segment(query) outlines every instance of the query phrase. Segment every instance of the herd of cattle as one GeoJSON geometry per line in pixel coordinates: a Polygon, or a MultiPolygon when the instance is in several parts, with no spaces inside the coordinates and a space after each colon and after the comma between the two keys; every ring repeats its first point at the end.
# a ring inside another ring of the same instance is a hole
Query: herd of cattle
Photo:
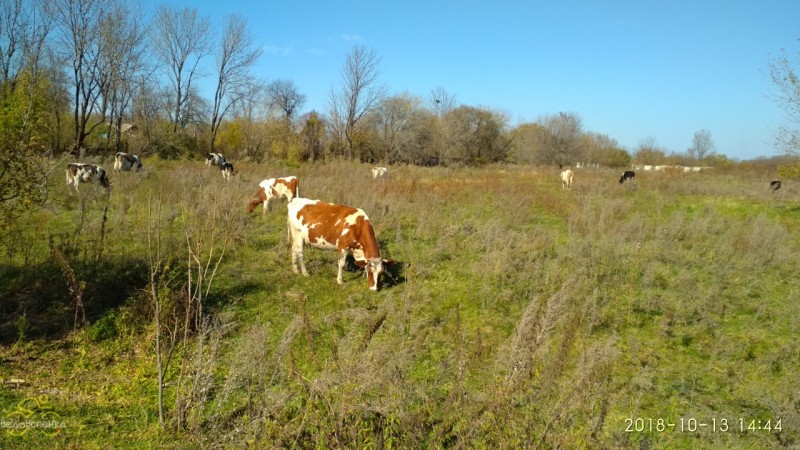
{"type": "MultiPolygon", "coordinates": [[[[299,179],[295,175],[282,178],[272,178],[261,181],[257,191],[245,208],[248,214],[263,204],[263,214],[268,213],[270,200],[283,197],[288,200],[287,211],[288,239],[291,245],[293,272],[308,276],[304,261],[304,248],[307,244],[320,249],[335,250],[339,253],[337,283],[343,284],[343,273],[348,255],[352,255],[356,265],[365,270],[370,290],[377,291],[379,287],[379,277],[384,271],[384,266],[394,263],[381,258],[375,233],[368,217],[362,209],[299,197],[299,179]]],[[[107,173],[101,166],[81,163],[72,163],[67,165],[66,174],[68,187],[71,195],[73,189],[78,192],[79,182],[92,182],[110,191],[110,184],[107,173]]],[[[138,156],[120,152],[115,154],[114,171],[142,171],[142,163],[138,156]]],[[[209,166],[219,166],[224,179],[228,181],[233,173],[233,165],[219,153],[208,153],[205,164],[209,166]]],[[[573,185],[574,171],[567,169],[561,172],[562,189],[569,190],[573,185]]],[[[373,167],[372,172],[373,179],[386,178],[389,170],[384,167],[373,167]]],[[[618,183],[633,182],[635,175],[634,171],[623,171],[618,183]]],[[[781,181],[772,181],[769,188],[774,191],[780,189],[781,181]]]]}
{"type": "MultiPolygon", "coordinates": [[[[304,249],[306,245],[325,250],[335,250],[339,253],[337,281],[341,285],[348,254],[353,256],[355,264],[366,272],[369,289],[376,292],[379,288],[379,279],[386,265],[391,265],[393,261],[382,259],[373,228],[367,215],[362,209],[299,197],[299,179],[294,176],[266,179],[259,183],[259,188],[245,208],[248,213],[263,204],[263,213],[268,212],[271,199],[285,197],[288,202],[288,238],[291,245],[293,272],[308,276],[304,261],[304,249]]],[[[105,169],[99,165],[72,163],[66,169],[67,183],[71,194],[73,189],[77,192],[80,182],[94,183],[110,192],[110,182],[105,169]]],[[[142,164],[138,156],[120,152],[115,155],[114,171],[142,171],[142,164]]],[[[233,173],[233,165],[219,153],[208,153],[205,164],[209,166],[219,166],[224,179],[228,180],[233,173]]],[[[372,169],[373,179],[388,177],[388,170],[384,167],[376,167],[372,169]]]]}

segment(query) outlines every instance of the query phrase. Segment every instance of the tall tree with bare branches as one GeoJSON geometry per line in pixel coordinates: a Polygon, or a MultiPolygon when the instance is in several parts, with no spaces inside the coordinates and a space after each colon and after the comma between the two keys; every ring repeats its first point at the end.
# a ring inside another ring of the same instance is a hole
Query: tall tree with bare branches
{"type": "Polygon", "coordinates": [[[437,117],[442,117],[457,107],[457,100],[455,95],[447,92],[442,86],[438,86],[430,91],[429,102],[431,109],[437,117]]]}
{"type": "Polygon", "coordinates": [[[217,84],[213,102],[211,122],[211,152],[213,150],[220,123],[230,108],[240,102],[247,91],[245,85],[254,83],[248,72],[262,54],[260,47],[254,46],[253,38],[248,32],[246,19],[239,15],[233,15],[228,18],[217,58],[217,84]]]}
{"type": "Polygon", "coordinates": [[[344,156],[349,158],[354,156],[354,139],[357,125],[362,118],[375,107],[378,102],[384,95],[384,88],[378,84],[380,74],[378,67],[380,59],[373,49],[369,50],[362,46],[355,46],[348,55],[342,70],[342,83],[338,92],[332,91],[330,97],[329,105],[331,125],[337,138],[344,147],[344,156]]]}
{"type": "Polygon", "coordinates": [[[121,150],[122,123],[126,118],[130,120],[132,116],[132,99],[136,89],[136,83],[141,77],[144,67],[145,58],[144,49],[144,29],[137,15],[133,13],[127,4],[121,3],[114,9],[109,11],[99,25],[103,43],[101,58],[101,70],[107,74],[107,82],[104,89],[103,96],[108,106],[108,122],[110,130],[107,140],[114,137],[116,151],[121,150]]]}
{"type": "Polygon", "coordinates": [[[52,27],[52,19],[45,11],[43,5],[37,2],[26,2],[22,0],[10,0],[0,2],[0,84],[15,83],[20,73],[24,70],[29,69],[36,71],[39,65],[45,40],[52,27]]]}
{"type": "Polygon", "coordinates": [[[306,96],[300,92],[295,84],[290,80],[279,79],[271,82],[267,85],[266,90],[270,105],[271,106],[278,109],[284,113],[286,118],[290,121],[294,118],[295,114],[306,102],[306,96]]]}
{"type": "Polygon", "coordinates": [[[101,24],[106,18],[107,13],[117,7],[116,1],[84,0],[55,0],[51,2],[55,22],[59,31],[59,46],[71,62],[71,66],[74,125],[74,130],[72,150],[76,151],[83,147],[86,137],[90,135],[94,129],[106,120],[106,110],[102,94],[108,83],[108,72],[101,67],[104,42],[101,30],[101,24]],[[99,113],[100,119],[89,125],[95,113],[99,113]]]}
{"type": "Polygon", "coordinates": [[[193,83],[199,75],[199,64],[201,60],[212,52],[210,25],[208,18],[200,18],[196,10],[187,8],[175,9],[162,5],[157,9],[152,29],[151,39],[155,53],[164,65],[168,77],[172,85],[174,100],[172,107],[171,119],[173,123],[173,132],[184,130],[189,120],[189,106],[193,83]]]}
{"type": "Polygon", "coordinates": [[[704,129],[695,133],[693,138],[692,145],[687,151],[689,156],[696,159],[700,162],[702,162],[715,153],[715,147],[709,130],[704,129]]]}

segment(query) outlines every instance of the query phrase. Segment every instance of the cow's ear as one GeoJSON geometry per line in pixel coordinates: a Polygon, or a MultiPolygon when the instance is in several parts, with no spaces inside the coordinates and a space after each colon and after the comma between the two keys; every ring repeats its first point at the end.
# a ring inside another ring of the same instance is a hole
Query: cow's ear
{"type": "Polygon", "coordinates": [[[383,264],[387,266],[391,266],[395,264],[396,262],[395,260],[391,260],[383,259],[383,264]]]}

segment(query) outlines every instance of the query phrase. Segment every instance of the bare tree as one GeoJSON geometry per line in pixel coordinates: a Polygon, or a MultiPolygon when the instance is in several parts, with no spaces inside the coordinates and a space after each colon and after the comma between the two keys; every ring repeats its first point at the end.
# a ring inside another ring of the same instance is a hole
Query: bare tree
{"type": "Polygon", "coordinates": [[[241,87],[242,91],[240,95],[241,101],[235,106],[234,115],[240,126],[241,137],[246,156],[252,158],[260,158],[265,137],[263,123],[267,121],[269,114],[268,102],[265,92],[264,81],[253,81],[253,82],[241,87]]]}
{"type": "Polygon", "coordinates": [[[710,156],[714,154],[715,147],[709,130],[703,129],[694,134],[692,145],[687,151],[689,156],[698,160],[699,161],[703,161],[710,156]]]}
{"type": "Polygon", "coordinates": [[[103,100],[102,94],[108,83],[108,73],[101,69],[101,55],[103,43],[100,25],[107,11],[115,7],[115,1],[85,0],[76,1],[70,0],[53,0],[52,4],[55,20],[60,32],[60,46],[69,56],[71,63],[74,127],[74,137],[72,150],[76,151],[82,147],[86,138],[98,126],[105,121],[106,105],[101,104],[103,100]],[[101,118],[89,127],[89,123],[97,111],[101,118]]]}
{"type": "Polygon", "coordinates": [[[155,53],[165,66],[165,70],[172,84],[174,99],[172,106],[171,119],[173,123],[173,132],[177,132],[179,128],[183,131],[189,122],[189,104],[192,91],[192,84],[199,75],[198,70],[199,62],[212,51],[209,19],[205,18],[199,18],[196,10],[187,8],[181,9],[172,9],[163,5],[157,10],[152,29],[151,39],[155,53]]]}
{"type": "Polygon", "coordinates": [[[271,106],[281,110],[290,121],[294,118],[295,113],[306,103],[306,96],[299,92],[298,88],[292,81],[279,79],[269,83],[266,88],[267,95],[271,106]]]}
{"type": "Polygon", "coordinates": [[[235,105],[242,100],[242,95],[247,92],[244,86],[253,82],[247,71],[255,64],[262,53],[261,49],[253,46],[253,39],[247,30],[247,21],[243,16],[233,15],[228,18],[217,58],[217,84],[213,102],[211,118],[211,152],[213,150],[220,123],[231,107],[235,105]]]}
{"type": "Polygon", "coordinates": [[[135,82],[139,79],[144,70],[144,31],[137,14],[133,14],[126,4],[119,4],[115,9],[111,10],[100,24],[100,31],[103,42],[101,57],[101,70],[107,74],[108,80],[105,86],[103,97],[107,99],[108,109],[108,121],[110,128],[108,139],[112,139],[112,130],[117,151],[121,150],[122,125],[126,115],[129,120],[132,116],[132,100],[135,90],[135,82]]]}
{"type": "Polygon", "coordinates": [[[374,50],[368,50],[362,46],[355,46],[348,55],[342,70],[342,84],[339,92],[332,91],[330,97],[330,123],[336,136],[344,145],[344,152],[346,157],[353,157],[354,137],[357,124],[377,103],[384,96],[384,88],[378,84],[379,73],[378,68],[380,60],[374,50]]]}
{"type": "Polygon", "coordinates": [[[448,93],[442,86],[438,86],[431,90],[429,100],[431,109],[437,117],[442,117],[457,107],[457,101],[455,95],[448,93]]]}
{"type": "Polygon", "coordinates": [[[9,0],[0,3],[0,81],[4,84],[16,82],[21,71],[28,69],[36,71],[39,64],[45,40],[52,27],[52,20],[45,12],[41,3],[35,2],[26,2],[22,0],[9,0]]]}
{"type": "Polygon", "coordinates": [[[770,60],[770,75],[776,90],[771,94],[774,100],[785,112],[787,118],[791,125],[780,127],[776,139],[778,144],[787,154],[800,156],[800,57],[793,63],[783,50],[781,56],[770,60]]]}

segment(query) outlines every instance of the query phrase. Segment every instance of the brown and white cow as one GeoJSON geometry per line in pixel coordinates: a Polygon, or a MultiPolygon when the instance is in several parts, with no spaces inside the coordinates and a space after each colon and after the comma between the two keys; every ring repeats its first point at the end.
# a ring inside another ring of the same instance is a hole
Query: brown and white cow
{"type": "Polygon", "coordinates": [[[560,175],[562,183],[562,190],[572,189],[571,188],[572,183],[574,174],[572,170],[568,169],[567,169],[563,171],[562,171],[560,175]]]}
{"type": "Polygon", "coordinates": [[[372,173],[373,179],[384,178],[388,175],[388,169],[385,167],[373,167],[372,169],[372,173]]]}
{"type": "Polygon", "coordinates": [[[299,182],[296,176],[288,176],[290,177],[265,179],[259,185],[259,189],[249,203],[246,209],[249,214],[259,205],[263,204],[263,213],[268,212],[269,202],[274,198],[284,197],[290,202],[295,198],[299,196],[299,182]]]}
{"type": "Polygon", "coordinates": [[[100,166],[80,163],[69,163],[66,169],[66,180],[71,194],[74,187],[75,192],[78,192],[79,182],[94,182],[96,186],[101,185],[110,193],[110,183],[105,169],[100,166]]]}
{"type": "Polygon", "coordinates": [[[358,267],[365,268],[368,280],[369,289],[375,291],[379,290],[379,277],[384,270],[384,265],[392,262],[381,259],[377,240],[368,217],[363,210],[348,206],[334,204],[303,198],[294,198],[288,205],[288,235],[292,250],[292,264],[293,272],[309,276],[304,264],[304,246],[308,244],[319,249],[335,250],[339,253],[337,283],[343,284],[343,272],[348,254],[352,254],[358,267]]]}
{"type": "Polygon", "coordinates": [[[208,153],[207,155],[205,165],[210,166],[208,165],[218,166],[222,164],[226,161],[224,157],[221,153],[208,153]]]}
{"type": "Polygon", "coordinates": [[[140,159],[137,155],[120,152],[115,153],[115,160],[113,169],[115,172],[126,171],[130,171],[134,170],[137,172],[142,170],[142,164],[140,159]]]}

